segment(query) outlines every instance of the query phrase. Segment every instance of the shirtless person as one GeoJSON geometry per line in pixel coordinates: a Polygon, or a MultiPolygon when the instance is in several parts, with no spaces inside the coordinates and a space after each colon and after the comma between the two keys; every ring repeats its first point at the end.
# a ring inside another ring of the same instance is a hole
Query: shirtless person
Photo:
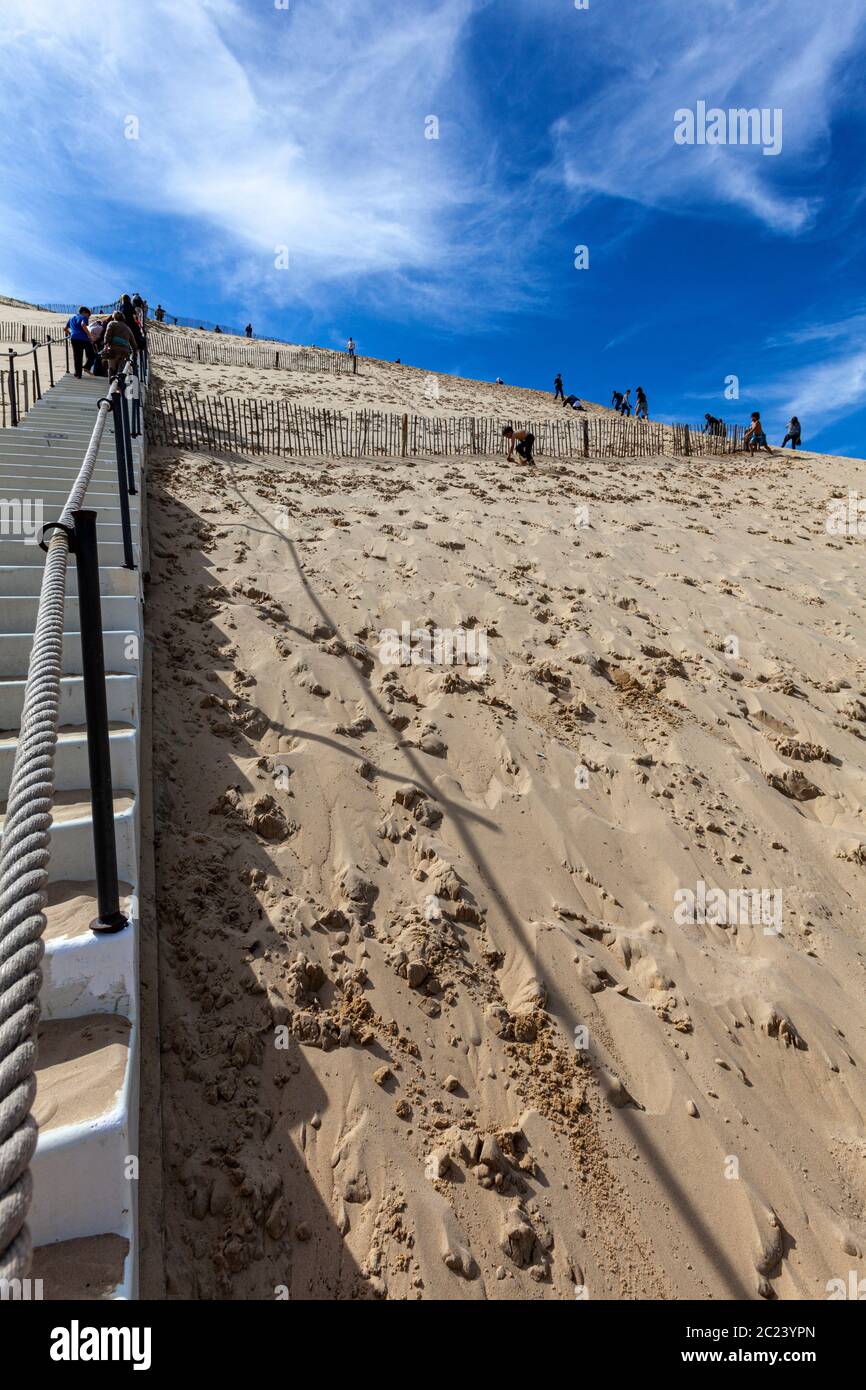
{"type": "Polygon", "coordinates": [[[751,412],[751,424],[744,434],[744,448],[749,452],[756,452],[763,447],[767,452],[772,453],[767,441],[766,435],[764,431],[759,412],[751,412]]]}
{"type": "Polygon", "coordinates": [[[502,432],[503,437],[509,440],[510,447],[507,456],[507,461],[514,461],[514,453],[515,449],[521,461],[532,465],[535,461],[533,456],[534,436],[531,432],[523,430],[516,431],[510,426],[506,426],[502,432]]]}

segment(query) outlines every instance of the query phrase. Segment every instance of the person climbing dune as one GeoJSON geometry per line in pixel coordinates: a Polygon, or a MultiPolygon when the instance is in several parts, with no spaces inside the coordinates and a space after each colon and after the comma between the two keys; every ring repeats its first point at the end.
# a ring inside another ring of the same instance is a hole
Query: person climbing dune
{"type": "Polygon", "coordinates": [[[503,428],[502,435],[510,444],[507,460],[514,461],[515,450],[521,461],[531,465],[535,462],[533,452],[535,437],[530,431],[522,430],[515,431],[510,425],[503,428]]]}

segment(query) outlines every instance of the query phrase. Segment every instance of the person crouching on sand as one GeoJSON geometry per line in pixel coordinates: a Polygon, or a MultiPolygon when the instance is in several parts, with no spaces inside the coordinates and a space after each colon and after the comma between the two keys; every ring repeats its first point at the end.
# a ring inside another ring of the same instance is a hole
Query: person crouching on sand
{"type": "Polygon", "coordinates": [[[751,424],[744,434],[744,449],[749,452],[757,452],[761,447],[771,454],[760,416],[760,412],[751,412],[751,424]]]}
{"type": "Polygon", "coordinates": [[[786,434],[782,444],[783,449],[790,441],[793,450],[801,446],[801,427],[798,417],[792,417],[788,425],[786,434]]]}
{"type": "Polygon", "coordinates": [[[505,426],[502,432],[503,438],[507,439],[510,445],[506,460],[513,461],[515,449],[521,461],[532,465],[535,461],[533,456],[534,436],[531,432],[523,430],[516,431],[510,426],[505,426]]]}

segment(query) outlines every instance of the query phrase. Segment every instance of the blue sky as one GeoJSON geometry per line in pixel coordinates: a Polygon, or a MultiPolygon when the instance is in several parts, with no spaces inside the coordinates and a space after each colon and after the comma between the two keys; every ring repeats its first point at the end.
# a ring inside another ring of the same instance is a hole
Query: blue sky
{"type": "Polygon", "coordinates": [[[859,0],[595,0],[579,11],[572,0],[160,0],[107,6],[88,0],[2,0],[0,116],[0,292],[28,299],[100,301],[128,287],[173,310],[332,346],[354,334],[361,351],[442,371],[546,387],[557,370],[586,398],[608,402],[612,388],[642,384],[658,417],[697,420],[707,411],[741,421],[759,407],[776,442],[790,413],[800,415],[807,445],[866,457],[866,184],[866,6],[859,0]],[[707,106],[782,110],[782,149],[770,157],[757,145],[677,145],[675,112],[707,106]],[[722,396],[728,376],[740,379],[739,401],[722,396]],[[577,245],[589,247],[589,269],[574,267],[577,245]],[[428,116],[439,119],[438,140],[424,138],[428,116]],[[280,247],[288,247],[288,269],[274,265],[280,247]]]}

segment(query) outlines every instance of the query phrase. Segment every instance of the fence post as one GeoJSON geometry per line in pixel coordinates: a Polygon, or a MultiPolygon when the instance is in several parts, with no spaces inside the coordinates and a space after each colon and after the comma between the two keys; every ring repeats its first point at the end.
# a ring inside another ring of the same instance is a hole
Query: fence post
{"type": "Polygon", "coordinates": [[[11,426],[18,426],[18,418],[16,386],[14,363],[15,357],[14,349],[8,349],[9,367],[10,420],[11,426]]]}
{"type": "Polygon", "coordinates": [[[407,456],[408,436],[408,414],[404,413],[402,416],[401,429],[401,456],[405,458],[407,456]]]}
{"type": "Polygon", "coordinates": [[[129,404],[126,395],[126,373],[121,371],[119,397],[123,436],[123,446],[127,470],[128,490],[130,495],[136,495],[133,459],[131,439],[129,404]]]}
{"type": "Polygon", "coordinates": [[[37,342],[35,338],[32,341],[34,365],[36,389],[34,399],[34,404],[37,399],[42,399],[41,385],[38,360],[37,342]]]}
{"type": "Polygon", "coordinates": [[[117,391],[111,398],[115,440],[115,446],[124,557],[124,566],[129,569],[135,568],[132,546],[126,463],[123,435],[123,423],[119,395],[117,391]]]}
{"type": "Polygon", "coordinates": [[[357,373],[357,355],[353,353],[352,362],[353,360],[353,375],[357,373]]]}
{"type": "Polygon", "coordinates": [[[92,822],[99,919],[90,926],[96,932],[113,933],[124,929],[129,923],[120,908],[104,658],[95,511],[83,510],[73,513],[78,591],[79,621],[91,796],[92,822]]]}
{"type": "Polygon", "coordinates": [[[684,452],[686,456],[691,456],[691,442],[689,425],[688,427],[687,423],[684,427],[684,452]]]}
{"type": "Polygon", "coordinates": [[[589,428],[588,419],[584,418],[582,421],[583,449],[584,457],[589,457],[589,428]]]}

